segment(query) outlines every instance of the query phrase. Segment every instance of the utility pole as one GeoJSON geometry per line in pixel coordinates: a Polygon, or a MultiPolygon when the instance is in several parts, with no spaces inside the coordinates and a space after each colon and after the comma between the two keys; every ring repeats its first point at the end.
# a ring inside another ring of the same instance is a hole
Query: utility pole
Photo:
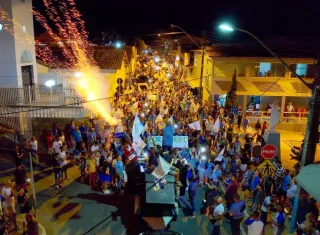
{"type": "MultiPolygon", "coordinates": [[[[313,163],[315,159],[315,154],[318,136],[318,132],[320,113],[320,81],[319,83],[320,77],[320,57],[318,57],[316,67],[315,78],[313,86],[312,98],[311,98],[309,106],[310,107],[309,112],[307,124],[307,128],[302,151],[302,156],[300,166],[300,170],[305,166],[313,163]]],[[[297,190],[296,195],[294,201],[294,206],[292,212],[292,218],[290,224],[290,234],[293,234],[294,230],[295,230],[296,224],[297,213],[299,205],[299,200],[301,188],[299,184],[297,184],[297,190]]]]}
{"type": "Polygon", "coordinates": [[[203,74],[204,64],[205,48],[205,31],[202,31],[202,57],[201,62],[200,79],[200,83],[199,90],[200,88],[199,94],[201,105],[202,107],[203,101],[203,74]]]}

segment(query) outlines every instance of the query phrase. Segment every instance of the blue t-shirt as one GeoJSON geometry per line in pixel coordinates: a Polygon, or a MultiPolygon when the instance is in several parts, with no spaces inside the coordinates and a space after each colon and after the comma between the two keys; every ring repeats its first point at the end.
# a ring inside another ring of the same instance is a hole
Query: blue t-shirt
{"type": "Polygon", "coordinates": [[[255,189],[256,189],[260,182],[260,178],[261,177],[257,176],[253,178],[252,179],[250,190],[251,191],[255,189]]]}
{"type": "Polygon", "coordinates": [[[73,130],[72,132],[72,136],[73,136],[76,143],[80,142],[81,140],[82,142],[82,137],[80,131],[73,130]]]}
{"type": "Polygon", "coordinates": [[[283,191],[287,191],[289,188],[290,183],[291,185],[291,179],[290,175],[285,175],[282,180],[281,189],[283,191]]]}
{"type": "Polygon", "coordinates": [[[283,213],[277,212],[274,217],[274,221],[276,222],[282,226],[284,226],[285,220],[285,214],[283,213]]]}
{"type": "Polygon", "coordinates": [[[123,175],[124,169],[123,162],[121,161],[117,161],[115,164],[115,168],[119,171],[120,175],[123,175]]]}
{"type": "Polygon", "coordinates": [[[214,167],[214,163],[213,162],[209,162],[211,163],[208,163],[207,170],[212,171],[214,167]]]}
{"type": "Polygon", "coordinates": [[[183,149],[180,154],[182,158],[187,159],[191,158],[190,157],[190,154],[188,149],[183,149]]]}
{"type": "Polygon", "coordinates": [[[236,202],[234,202],[231,206],[229,212],[233,213],[232,214],[232,218],[237,219],[239,219],[243,217],[245,206],[245,202],[241,200],[242,201],[236,202]]]}
{"type": "Polygon", "coordinates": [[[173,142],[174,127],[171,125],[167,126],[166,125],[163,129],[163,146],[172,146],[173,142]]]}
{"type": "Polygon", "coordinates": [[[82,138],[86,138],[87,136],[87,127],[85,126],[80,126],[79,129],[81,133],[82,138]]]}
{"type": "Polygon", "coordinates": [[[206,144],[207,139],[206,136],[204,136],[200,135],[199,139],[200,145],[202,145],[206,144]]]}

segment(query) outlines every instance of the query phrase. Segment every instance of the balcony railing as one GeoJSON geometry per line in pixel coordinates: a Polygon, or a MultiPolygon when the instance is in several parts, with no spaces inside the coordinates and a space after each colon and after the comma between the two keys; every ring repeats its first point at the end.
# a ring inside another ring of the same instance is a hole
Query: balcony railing
{"type": "Polygon", "coordinates": [[[56,88],[42,87],[27,86],[19,88],[21,87],[12,88],[0,87],[0,105],[29,106],[56,106],[68,104],[73,104],[73,106],[81,106],[80,101],[81,103],[81,98],[77,94],[74,88],[70,87],[54,87],[56,88]]]}
{"type": "MultiPolygon", "coordinates": [[[[306,123],[309,112],[284,112],[282,116],[280,118],[280,122],[283,122],[306,123]]],[[[260,119],[262,121],[266,119],[270,119],[271,115],[271,112],[265,111],[252,111],[248,110],[245,112],[247,117],[252,120],[256,120],[260,119]]]]}

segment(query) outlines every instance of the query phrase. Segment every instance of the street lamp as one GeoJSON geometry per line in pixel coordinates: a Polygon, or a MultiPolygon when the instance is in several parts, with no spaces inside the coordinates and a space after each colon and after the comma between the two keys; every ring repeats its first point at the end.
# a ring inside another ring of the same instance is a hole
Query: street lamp
{"type": "Polygon", "coordinates": [[[204,46],[200,46],[185,30],[178,26],[173,24],[170,24],[171,27],[180,29],[198,48],[202,48],[202,58],[201,62],[200,79],[200,86],[199,84],[200,92],[199,96],[200,94],[201,106],[202,104],[202,98],[203,94],[202,90],[203,86],[203,76],[204,62],[205,48],[204,46]]]}
{"type": "Polygon", "coordinates": [[[55,81],[53,80],[49,80],[45,82],[45,86],[49,87],[50,89],[50,96],[51,104],[53,102],[52,87],[53,86],[55,85],[55,81]]]}
{"type": "Polygon", "coordinates": [[[116,48],[119,49],[123,46],[122,45],[121,42],[116,42],[115,45],[116,48]]]}

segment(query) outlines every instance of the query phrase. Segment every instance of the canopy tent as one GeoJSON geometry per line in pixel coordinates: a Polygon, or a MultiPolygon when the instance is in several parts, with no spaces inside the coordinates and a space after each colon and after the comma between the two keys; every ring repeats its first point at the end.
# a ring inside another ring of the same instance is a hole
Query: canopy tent
{"type": "Polygon", "coordinates": [[[320,178],[320,164],[310,164],[310,165],[303,167],[300,172],[296,178],[298,184],[316,200],[320,203],[320,189],[318,180],[316,180],[320,178]]]}

